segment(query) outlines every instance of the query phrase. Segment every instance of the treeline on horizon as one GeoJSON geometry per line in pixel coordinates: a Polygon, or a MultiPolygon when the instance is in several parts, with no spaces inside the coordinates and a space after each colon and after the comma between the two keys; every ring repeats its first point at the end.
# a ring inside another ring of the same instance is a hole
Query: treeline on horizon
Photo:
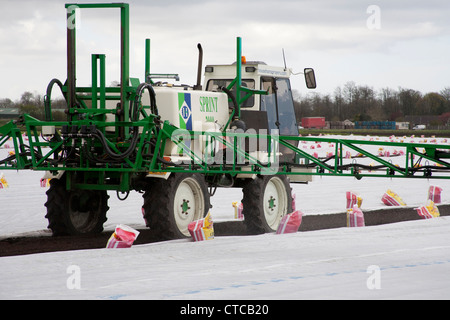
{"type": "MultiPolygon", "coordinates": [[[[349,81],[342,87],[337,87],[333,93],[323,94],[311,92],[305,95],[294,92],[294,104],[297,120],[300,121],[302,117],[322,116],[328,121],[342,121],[347,119],[353,121],[403,121],[405,116],[435,115],[439,116],[450,112],[450,86],[443,89],[439,92],[422,93],[416,90],[403,88],[393,89],[388,87],[377,90],[365,85],[356,85],[353,81],[349,81]]],[[[22,94],[20,99],[16,101],[6,98],[0,98],[0,108],[19,108],[19,114],[27,113],[38,119],[44,119],[44,97],[40,94],[27,91],[22,94]]],[[[63,110],[67,107],[63,97],[52,100],[53,120],[65,120],[66,116],[63,110]]],[[[445,123],[435,123],[439,125],[445,123]]]]}
{"type": "MultiPolygon", "coordinates": [[[[440,116],[450,112],[450,87],[446,87],[439,92],[422,93],[416,90],[403,88],[393,89],[388,87],[376,90],[369,86],[363,85],[357,85],[352,81],[345,83],[344,87],[337,87],[332,94],[322,94],[311,92],[306,95],[296,95],[294,99],[297,118],[298,121],[303,117],[307,117],[318,116],[325,117],[327,121],[343,121],[347,119],[353,121],[404,121],[405,116],[420,116],[429,115],[440,116]]],[[[446,123],[435,123],[435,125],[441,125],[446,123]]]]}
{"type": "MultiPolygon", "coordinates": [[[[14,101],[8,98],[0,98],[0,108],[15,108],[19,109],[19,115],[28,114],[40,120],[44,120],[45,115],[44,106],[44,96],[40,94],[36,93],[32,93],[26,90],[21,96],[20,100],[14,101]]],[[[52,99],[53,120],[58,121],[63,121],[67,119],[67,115],[64,113],[63,109],[65,109],[67,105],[65,99],[62,97],[56,99],[52,99]]]]}

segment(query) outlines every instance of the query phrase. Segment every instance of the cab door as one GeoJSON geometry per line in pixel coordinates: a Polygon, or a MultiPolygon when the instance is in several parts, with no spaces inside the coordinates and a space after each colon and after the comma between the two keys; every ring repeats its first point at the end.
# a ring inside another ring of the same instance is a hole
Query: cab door
{"type": "Polygon", "coordinates": [[[269,93],[266,95],[261,95],[260,111],[267,111],[268,125],[269,131],[277,129],[280,135],[293,136],[297,136],[298,134],[297,126],[292,94],[289,79],[285,78],[281,78],[263,77],[261,80],[261,89],[269,93]]]}
{"type": "Polygon", "coordinates": [[[294,108],[293,97],[290,85],[289,79],[285,78],[278,78],[276,80],[276,84],[277,92],[276,90],[277,102],[277,112],[279,125],[280,135],[287,136],[298,136],[298,130],[295,112],[294,108]]]}
{"type": "MultiPolygon", "coordinates": [[[[267,115],[269,132],[272,134],[277,134],[281,136],[298,136],[298,132],[296,118],[294,109],[293,98],[289,79],[285,78],[281,78],[263,77],[261,80],[261,89],[267,91],[268,95],[261,95],[260,106],[261,111],[266,111],[267,115]]],[[[291,163],[295,161],[295,154],[293,150],[282,145],[278,147],[281,154],[279,161],[291,163]]],[[[297,142],[288,140],[288,142],[294,145],[297,142]]]]}

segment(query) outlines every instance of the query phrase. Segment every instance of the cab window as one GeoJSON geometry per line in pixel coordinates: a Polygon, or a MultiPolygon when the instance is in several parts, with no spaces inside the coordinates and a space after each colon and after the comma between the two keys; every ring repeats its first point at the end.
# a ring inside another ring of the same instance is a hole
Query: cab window
{"type": "MultiPolygon", "coordinates": [[[[228,87],[234,79],[209,79],[207,85],[206,90],[209,91],[220,91],[218,87],[228,87]]],[[[243,79],[242,82],[242,86],[251,89],[255,89],[255,81],[251,79],[243,79]]],[[[254,106],[254,95],[253,95],[245,101],[241,107],[244,108],[249,108],[254,106]]],[[[246,93],[245,92],[241,92],[241,98],[245,97],[246,93]]],[[[236,91],[234,86],[232,91],[234,95],[236,95],[236,91]]],[[[229,106],[233,108],[233,105],[231,101],[229,101],[229,106]]]]}
{"type": "Polygon", "coordinates": [[[269,130],[278,129],[281,135],[297,135],[298,133],[296,126],[296,120],[292,96],[289,79],[281,78],[277,79],[275,78],[265,77],[261,79],[261,90],[267,91],[269,94],[260,96],[261,106],[261,111],[267,111],[268,125],[269,130]]]}
{"type": "Polygon", "coordinates": [[[298,135],[298,131],[296,123],[296,118],[294,109],[293,100],[289,79],[281,78],[276,80],[277,88],[277,99],[278,111],[280,126],[280,135],[298,135]]]}
{"type": "Polygon", "coordinates": [[[260,111],[267,111],[268,125],[269,132],[274,129],[278,129],[278,121],[276,104],[275,85],[275,79],[271,78],[261,78],[261,90],[268,92],[268,94],[260,96],[260,111]]]}

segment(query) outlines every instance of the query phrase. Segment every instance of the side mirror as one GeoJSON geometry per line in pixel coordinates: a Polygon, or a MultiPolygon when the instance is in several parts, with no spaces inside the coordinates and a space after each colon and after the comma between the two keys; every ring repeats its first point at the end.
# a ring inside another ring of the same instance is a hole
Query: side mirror
{"type": "Polygon", "coordinates": [[[304,74],[307,88],[310,89],[315,89],[316,87],[316,81],[315,76],[314,69],[310,68],[305,68],[304,70],[304,74]]]}

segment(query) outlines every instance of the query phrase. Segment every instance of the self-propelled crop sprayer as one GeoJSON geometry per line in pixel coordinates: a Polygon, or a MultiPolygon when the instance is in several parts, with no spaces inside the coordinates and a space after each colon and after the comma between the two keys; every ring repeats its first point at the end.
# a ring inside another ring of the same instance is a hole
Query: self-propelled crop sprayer
{"type": "MultiPolygon", "coordinates": [[[[147,226],[164,238],[178,238],[188,236],[188,223],[203,218],[210,209],[210,198],[218,187],[242,187],[244,223],[251,234],[276,230],[282,217],[291,212],[292,199],[290,183],[307,181],[314,175],[324,175],[361,177],[450,178],[449,145],[402,143],[311,137],[299,137],[290,83],[291,70],[285,67],[272,67],[262,62],[246,61],[241,52],[241,39],[237,38],[237,61],[230,65],[210,65],[202,67],[202,48],[200,44],[197,83],[191,86],[169,84],[156,79],[175,78],[179,75],[150,73],[150,39],[146,42],[145,81],[141,82],[129,76],[129,5],[121,3],[103,4],[67,4],[67,78],[65,82],[55,79],[50,82],[45,99],[45,121],[38,120],[26,114],[0,128],[0,147],[12,138],[14,142],[14,154],[0,162],[0,169],[27,169],[43,171],[50,182],[46,204],[49,227],[54,235],[96,233],[102,231],[108,209],[108,191],[116,191],[119,198],[125,198],[130,191],[142,192],[144,198],[142,210],[147,226]],[[121,14],[121,77],[119,86],[111,87],[105,85],[105,54],[92,54],[92,87],[78,87],[76,78],[76,10],[91,8],[118,8],[121,14]],[[406,160],[404,166],[395,165],[364,147],[393,146],[404,149],[406,160]],[[299,142],[314,141],[333,143],[336,152],[325,159],[319,159],[298,146],[299,142]],[[51,94],[55,84],[59,87],[67,103],[67,121],[53,121],[51,94]],[[354,151],[378,164],[367,166],[354,159],[344,159],[344,149],[354,151]],[[24,139],[20,128],[25,129],[28,142],[24,139]],[[203,70],[205,76],[203,86],[200,80],[203,70]]],[[[315,88],[315,77],[313,69],[306,68],[304,72],[307,88],[315,88]]]]}

